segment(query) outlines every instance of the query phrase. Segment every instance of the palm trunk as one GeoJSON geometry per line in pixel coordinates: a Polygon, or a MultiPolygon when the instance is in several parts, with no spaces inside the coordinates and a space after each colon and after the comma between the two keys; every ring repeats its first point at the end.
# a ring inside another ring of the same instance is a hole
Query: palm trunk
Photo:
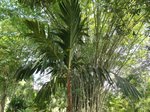
{"type": "Polygon", "coordinates": [[[67,108],[67,112],[73,112],[72,103],[72,98],[71,85],[71,72],[69,68],[67,78],[67,101],[68,107],[67,108]]]}

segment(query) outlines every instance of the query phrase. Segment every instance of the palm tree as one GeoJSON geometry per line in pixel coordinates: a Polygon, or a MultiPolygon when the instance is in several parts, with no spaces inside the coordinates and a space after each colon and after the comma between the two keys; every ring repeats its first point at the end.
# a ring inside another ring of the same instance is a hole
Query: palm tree
{"type": "MultiPolygon", "coordinates": [[[[31,31],[26,35],[29,37],[37,44],[39,57],[34,61],[28,62],[28,64],[18,69],[17,74],[17,80],[27,78],[36,72],[44,72],[44,70],[49,69],[50,71],[51,77],[49,82],[43,85],[37,96],[36,101],[39,102],[50,99],[51,94],[55,94],[58,87],[67,87],[67,112],[71,112],[73,111],[80,112],[84,107],[86,111],[101,111],[99,101],[103,102],[105,97],[103,97],[108,91],[105,84],[107,82],[110,87],[109,88],[117,85],[127,96],[132,96],[136,98],[141,97],[138,91],[124,79],[119,76],[111,71],[113,69],[116,67],[118,60],[122,58],[119,52],[115,51],[122,47],[119,46],[123,45],[127,47],[123,44],[127,38],[127,31],[131,36],[132,31],[128,32],[127,30],[128,26],[123,27],[124,23],[125,15],[120,15],[120,17],[115,13],[111,13],[104,8],[100,10],[100,5],[96,5],[101,1],[96,0],[93,4],[96,9],[94,13],[95,33],[94,38],[91,43],[91,41],[85,41],[88,43],[84,44],[85,36],[89,36],[85,32],[86,29],[85,26],[86,19],[83,19],[82,17],[80,5],[78,0],[64,0],[57,3],[54,5],[59,7],[56,12],[51,13],[52,11],[47,11],[50,15],[51,20],[48,24],[44,22],[42,22],[35,20],[25,20],[25,23],[31,31]],[[110,76],[114,74],[114,79],[110,76]]],[[[117,2],[118,7],[122,5],[126,8],[128,3],[124,4],[122,0],[121,2],[117,2]]],[[[118,11],[115,2],[112,6],[108,7],[118,11]]],[[[128,24],[134,22],[133,16],[128,19],[128,24]]],[[[131,46],[128,47],[130,51],[134,44],[135,38],[131,41],[131,46]]],[[[121,66],[125,64],[126,60],[125,58],[121,66]]],[[[19,0],[24,2],[25,4],[24,0],[19,0]]]]}
{"type": "MultiPolygon", "coordinates": [[[[56,30],[55,28],[54,31],[50,32],[48,28],[48,36],[46,36],[46,34],[44,26],[42,25],[37,21],[30,21],[26,20],[26,25],[27,23],[28,27],[34,32],[28,35],[32,36],[35,40],[35,41],[39,43],[41,52],[43,54],[39,54],[45,57],[44,58],[39,60],[36,63],[34,67],[26,68],[26,67],[23,69],[27,69],[28,72],[22,72],[25,70],[18,71],[19,73],[20,74],[24,74],[25,77],[28,73],[30,68],[31,68],[31,72],[30,74],[34,72],[38,69],[38,70],[45,69],[48,67],[52,67],[53,72],[54,70],[59,63],[64,63],[64,67],[66,68],[66,73],[63,75],[66,77],[67,83],[67,99],[68,105],[67,112],[72,112],[72,103],[71,84],[72,70],[72,61],[74,57],[75,50],[77,47],[80,41],[82,41],[82,35],[84,35],[84,26],[85,20],[82,20],[81,17],[81,12],[78,0],[66,0],[64,1],[59,3],[60,13],[59,12],[59,17],[62,21],[62,24],[58,25],[56,30]],[[52,37],[50,37],[52,35],[60,38],[56,40],[54,38],[52,41],[52,37]],[[55,67],[53,69],[53,63],[55,67]],[[62,55],[61,58],[59,55],[62,55]],[[59,54],[59,52],[63,52],[61,53],[59,54]],[[43,64],[42,66],[39,64],[43,64]],[[40,61],[45,61],[43,62],[40,61]]],[[[19,75],[18,79],[23,77],[22,75],[19,75]]]]}

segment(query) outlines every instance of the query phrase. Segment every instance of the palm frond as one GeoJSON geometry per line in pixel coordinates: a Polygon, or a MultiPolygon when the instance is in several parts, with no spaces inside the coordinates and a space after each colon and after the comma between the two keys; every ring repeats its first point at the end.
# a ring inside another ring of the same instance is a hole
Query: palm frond
{"type": "Polygon", "coordinates": [[[67,64],[69,60],[68,58],[70,58],[71,61],[73,57],[73,51],[73,50],[80,41],[83,34],[85,34],[84,32],[84,28],[85,20],[81,20],[81,11],[80,9],[78,0],[65,0],[61,2],[60,1],[59,6],[60,10],[59,17],[62,21],[61,25],[58,25],[57,30],[56,28],[56,32],[52,33],[59,37],[62,41],[62,42],[60,41],[58,42],[60,46],[63,50],[65,55],[65,60],[64,58],[65,64],[67,64]],[[69,54],[69,53],[72,54],[72,56],[70,55],[69,54]]]}
{"type": "Polygon", "coordinates": [[[38,93],[35,99],[35,102],[39,104],[44,102],[45,101],[51,101],[51,95],[54,95],[57,91],[57,90],[59,87],[64,88],[65,88],[66,84],[66,79],[63,77],[59,77],[53,76],[55,77],[52,76],[50,81],[43,85],[39,92],[38,93]]]}
{"type": "Polygon", "coordinates": [[[59,65],[59,62],[54,61],[56,60],[51,59],[45,55],[42,55],[40,58],[35,61],[31,61],[19,68],[18,69],[14,77],[17,79],[15,80],[18,80],[27,79],[35,73],[36,75],[36,73],[40,73],[40,74],[44,73],[46,69],[50,69],[50,66],[52,70],[53,69],[56,67],[59,67],[55,65],[59,65]]]}
{"type": "Polygon", "coordinates": [[[18,70],[17,70],[15,75],[14,76],[16,80],[28,79],[31,75],[34,75],[32,74],[36,71],[34,69],[30,69],[32,68],[32,64],[30,63],[26,65],[18,68],[18,70]]]}
{"type": "Polygon", "coordinates": [[[120,87],[121,92],[126,96],[130,98],[138,99],[142,97],[142,96],[136,88],[132,85],[125,79],[119,76],[115,75],[116,81],[117,81],[116,84],[119,89],[120,87]]]}
{"type": "Polygon", "coordinates": [[[60,59],[60,58],[64,56],[60,53],[60,51],[59,47],[55,41],[55,38],[51,38],[54,37],[51,35],[53,35],[50,30],[50,26],[44,24],[44,23],[34,20],[25,20],[25,23],[31,31],[31,32],[26,34],[26,36],[27,36],[36,44],[37,44],[38,47],[37,48],[38,52],[43,55],[43,54],[48,55],[46,56],[54,60],[60,59]]]}

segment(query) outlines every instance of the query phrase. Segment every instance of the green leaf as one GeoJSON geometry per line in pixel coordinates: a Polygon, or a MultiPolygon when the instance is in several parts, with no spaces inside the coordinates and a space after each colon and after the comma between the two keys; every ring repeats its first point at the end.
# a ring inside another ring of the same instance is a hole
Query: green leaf
{"type": "Polygon", "coordinates": [[[117,80],[116,84],[118,88],[120,88],[124,95],[130,98],[138,99],[142,97],[142,96],[136,88],[132,85],[125,79],[116,75],[115,76],[116,80],[117,80]]]}

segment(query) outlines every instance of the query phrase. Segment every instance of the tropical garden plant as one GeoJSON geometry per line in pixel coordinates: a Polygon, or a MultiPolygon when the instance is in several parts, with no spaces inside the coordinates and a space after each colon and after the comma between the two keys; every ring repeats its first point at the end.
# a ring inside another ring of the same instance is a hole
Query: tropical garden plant
{"type": "MultiPolygon", "coordinates": [[[[45,83],[39,91],[35,100],[36,104],[41,104],[48,105],[52,101],[53,95],[56,95],[59,90],[63,88],[66,93],[66,100],[64,101],[67,105],[66,112],[93,112],[100,112],[106,110],[105,104],[110,92],[121,90],[125,96],[131,99],[138,99],[142,96],[134,86],[128,82],[128,81],[125,77],[123,69],[128,63],[139,49],[142,42],[149,36],[145,31],[148,26],[149,21],[148,0],[144,1],[126,0],[128,1],[109,0],[105,1],[101,0],[88,1],[82,0],[61,0],[57,1],[55,0],[47,1],[37,0],[39,1],[31,0],[18,0],[17,8],[24,10],[19,12],[12,11],[18,16],[20,22],[28,28],[25,32],[22,28],[21,31],[22,35],[32,41],[36,48],[35,53],[37,57],[31,56],[27,63],[18,68],[15,76],[17,80],[28,79],[32,75],[36,76],[38,74],[50,75],[49,82],[45,83]]],[[[12,13],[8,8],[8,12],[12,13]]]]}

